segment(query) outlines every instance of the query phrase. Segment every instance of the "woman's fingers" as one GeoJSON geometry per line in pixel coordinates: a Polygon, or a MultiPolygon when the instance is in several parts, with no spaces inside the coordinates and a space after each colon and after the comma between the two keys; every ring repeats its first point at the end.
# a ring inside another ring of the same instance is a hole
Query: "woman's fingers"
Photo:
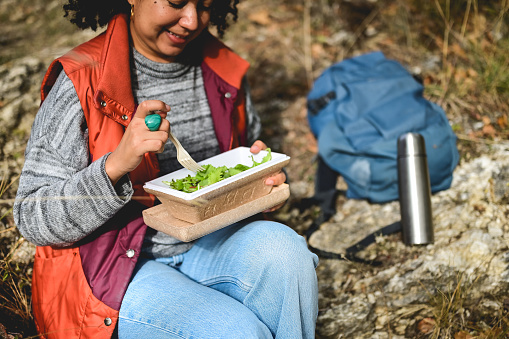
{"type": "Polygon", "coordinates": [[[135,117],[138,118],[145,119],[145,117],[156,112],[164,119],[170,110],[170,106],[159,100],[146,100],[139,104],[136,111],[135,117]]]}
{"type": "Polygon", "coordinates": [[[138,107],[135,118],[141,118],[137,121],[132,121],[128,128],[130,130],[128,134],[132,136],[131,143],[131,147],[135,147],[139,156],[147,152],[153,152],[160,153],[164,150],[164,146],[168,138],[168,133],[170,128],[170,124],[166,117],[170,107],[162,101],[156,100],[148,100],[141,103],[138,107]],[[158,126],[154,126],[147,122],[147,117],[157,114],[162,118],[158,119],[155,119],[158,126]],[[143,124],[139,120],[143,120],[143,124]]]}
{"type": "Polygon", "coordinates": [[[141,121],[142,119],[147,128],[151,131],[161,130],[161,126],[162,122],[166,120],[167,113],[170,109],[170,106],[159,100],[148,100],[142,102],[138,107],[135,115],[132,122],[135,126],[139,124],[141,125],[141,121]]]}
{"type": "MultiPolygon", "coordinates": [[[[168,120],[164,119],[163,119],[156,134],[154,138],[160,141],[159,147],[158,149],[153,151],[153,152],[158,153],[162,153],[164,150],[165,145],[167,140],[168,140],[168,133],[170,128],[170,124],[168,120]]],[[[153,132],[152,131],[150,135],[151,137],[153,132]]]]}
{"type": "Polygon", "coordinates": [[[286,179],[286,177],[285,173],[281,171],[277,174],[268,178],[265,180],[265,184],[268,185],[277,186],[282,184],[285,183],[286,179]]]}
{"type": "Polygon", "coordinates": [[[286,200],[285,202],[283,202],[267,210],[263,211],[264,213],[268,213],[273,212],[279,209],[285,205],[286,204],[286,200]]]}
{"type": "Polygon", "coordinates": [[[250,150],[251,153],[256,154],[263,150],[267,148],[267,146],[264,142],[260,140],[256,140],[251,147],[250,150]]]}
{"type": "Polygon", "coordinates": [[[170,128],[170,123],[167,119],[163,118],[158,130],[166,132],[166,140],[168,137],[168,132],[170,128]]]}
{"type": "Polygon", "coordinates": [[[141,161],[145,153],[150,152],[155,152],[159,153],[164,150],[164,146],[168,138],[168,133],[170,125],[166,118],[167,113],[170,109],[170,106],[159,100],[148,100],[141,103],[138,107],[135,115],[127,127],[125,132],[119,144],[106,161],[106,172],[114,184],[119,178],[135,169],[141,161]],[[145,122],[145,117],[155,112],[161,116],[161,122],[157,130],[151,131],[145,122]]]}
{"type": "MultiPolygon", "coordinates": [[[[285,173],[282,171],[277,174],[277,175],[270,177],[266,179],[265,184],[268,185],[277,186],[282,184],[286,182],[286,177],[285,173]]],[[[282,203],[275,206],[263,212],[266,212],[264,213],[273,212],[284,206],[286,202],[282,202],[282,203]]]]}
{"type": "MultiPolygon", "coordinates": [[[[286,180],[286,176],[284,172],[283,173],[282,171],[277,174],[266,179],[265,182],[266,185],[270,185],[275,186],[283,184],[286,180]]],[[[266,144],[262,141],[260,140],[256,140],[251,147],[250,150],[251,153],[256,154],[260,152],[262,150],[264,150],[268,148],[266,144]]]]}

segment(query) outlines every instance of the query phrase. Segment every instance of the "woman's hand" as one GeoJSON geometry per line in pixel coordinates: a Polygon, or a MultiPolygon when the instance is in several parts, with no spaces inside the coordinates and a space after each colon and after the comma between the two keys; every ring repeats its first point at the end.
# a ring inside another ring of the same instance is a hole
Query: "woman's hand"
{"type": "MultiPolygon", "coordinates": [[[[286,176],[284,172],[280,171],[279,173],[266,179],[265,184],[268,185],[273,186],[277,186],[283,184],[286,180],[286,176]]],[[[261,150],[265,150],[268,146],[263,142],[259,140],[258,140],[253,143],[253,144],[250,149],[250,153],[256,154],[260,152],[261,150]]],[[[284,202],[280,204],[264,212],[271,212],[276,210],[282,207],[285,203],[284,202]]]]}
{"type": "Polygon", "coordinates": [[[145,153],[150,152],[160,153],[164,150],[164,146],[168,138],[168,133],[170,126],[169,122],[165,119],[171,107],[159,100],[148,100],[143,102],[139,105],[133,118],[129,124],[120,142],[115,151],[111,153],[106,161],[105,168],[107,174],[114,185],[124,175],[135,169],[141,162],[145,153]],[[150,131],[145,122],[145,117],[154,112],[160,115],[162,119],[161,125],[157,131],[150,131]]]}

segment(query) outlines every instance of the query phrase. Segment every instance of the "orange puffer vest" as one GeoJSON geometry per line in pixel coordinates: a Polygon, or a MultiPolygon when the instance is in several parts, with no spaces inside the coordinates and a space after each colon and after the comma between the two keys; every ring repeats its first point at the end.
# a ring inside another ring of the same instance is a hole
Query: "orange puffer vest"
{"type": "MultiPolygon", "coordinates": [[[[133,200],[114,217],[93,234],[69,248],[37,247],[34,264],[32,289],[34,318],[42,338],[110,338],[117,322],[120,306],[139,255],[146,229],[141,213],[143,209],[153,204],[154,199],[144,192],[142,187],[145,182],[156,177],[159,171],[156,156],[149,152],[138,167],[129,175],[135,191],[133,200]]],[[[62,69],[73,82],[86,118],[89,134],[90,157],[93,162],[116,148],[135,111],[136,105],[132,94],[129,62],[128,18],[124,15],[117,15],[110,21],[106,32],[76,48],[52,63],[45,76],[41,89],[41,100],[45,99],[62,69]]],[[[220,149],[224,151],[240,145],[246,145],[245,95],[240,85],[249,65],[206,31],[206,38],[203,61],[201,66],[208,100],[220,149]]]]}

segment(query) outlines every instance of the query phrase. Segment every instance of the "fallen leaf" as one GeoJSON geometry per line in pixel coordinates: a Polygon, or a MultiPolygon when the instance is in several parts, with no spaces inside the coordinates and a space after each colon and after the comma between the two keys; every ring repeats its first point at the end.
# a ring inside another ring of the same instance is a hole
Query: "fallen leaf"
{"type": "Polygon", "coordinates": [[[508,118],[506,114],[503,115],[497,118],[497,124],[498,124],[500,128],[504,129],[508,127],[508,118]]]}
{"type": "Polygon", "coordinates": [[[424,86],[428,86],[436,82],[435,78],[434,77],[430,75],[426,75],[423,80],[423,84],[424,86]]]}
{"type": "MultiPolygon", "coordinates": [[[[398,15],[398,11],[400,11],[400,7],[402,6],[397,3],[394,3],[387,6],[386,5],[385,12],[386,14],[394,17],[394,16],[398,15]]],[[[383,5],[382,7],[384,7],[383,5]]]]}
{"type": "Polygon", "coordinates": [[[307,146],[307,150],[313,153],[318,153],[318,147],[316,139],[312,133],[306,133],[305,138],[307,146]]]}
{"type": "Polygon", "coordinates": [[[272,22],[271,21],[268,10],[264,9],[263,9],[256,12],[249,14],[248,19],[252,22],[256,23],[260,25],[268,25],[272,22]]]}
{"type": "Polygon", "coordinates": [[[478,139],[479,135],[474,131],[472,131],[468,133],[468,137],[472,140],[474,141],[478,139]]]}
{"type": "Polygon", "coordinates": [[[470,67],[467,71],[468,76],[474,78],[478,76],[478,72],[471,68],[470,67]]]}
{"type": "Polygon", "coordinates": [[[323,44],[314,43],[313,45],[312,43],[311,49],[312,57],[316,59],[321,58],[319,57],[325,53],[323,46],[321,45],[323,44]]]}
{"type": "Polygon", "coordinates": [[[477,112],[470,112],[471,117],[476,120],[481,120],[481,115],[477,112]]]}
{"type": "Polygon", "coordinates": [[[481,44],[480,43],[482,50],[487,50],[492,45],[491,42],[486,39],[482,39],[481,44]]]}
{"type": "Polygon", "coordinates": [[[482,122],[486,125],[487,125],[491,124],[491,120],[490,117],[486,116],[483,116],[482,118],[482,122]]]}
{"type": "Polygon", "coordinates": [[[443,48],[444,44],[443,38],[442,40],[440,37],[436,36],[435,38],[435,42],[439,49],[441,50],[443,48]]]}
{"type": "Polygon", "coordinates": [[[487,31],[486,34],[487,39],[491,42],[489,43],[493,43],[495,40],[493,36],[493,33],[491,31],[487,31]]]}
{"type": "Polygon", "coordinates": [[[462,47],[458,44],[454,44],[449,47],[451,52],[460,57],[464,59],[467,59],[467,55],[462,47]]]}
{"type": "Polygon", "coordinates": [[[419,322],[417,327],[418,331],[424,334],[428,334],[432,332],[434,330],[436,322],[435,321],[433,318],[424,318],[419,322]]]}
{"type": "Polygon", "coordinates": [[[390,46],[394,46],[395,44],[394,39],[392,39],[388,37],[378,41],[379,44],[381,45],[390,46]]]}
{"type": "Polygon", "coordinates": [[[460,331],[454,335],[454,339],[473,339],[474,337],[467,333],[468,332],[460,331]]]}
{"type": "Polygon", "coordinates": [[[496,135],[496,131],[494,127],[490,124],[491,125],[485,125],[482,129],[482,131],[483,135],[493,137],[496,135]]]}
{"type": "Polygon", "coordinates": [[[454,78],[456,83],[460,83],[464,81],[467,77],[467,71],[461,68],[457,68],[454,73],[454,78]]]}

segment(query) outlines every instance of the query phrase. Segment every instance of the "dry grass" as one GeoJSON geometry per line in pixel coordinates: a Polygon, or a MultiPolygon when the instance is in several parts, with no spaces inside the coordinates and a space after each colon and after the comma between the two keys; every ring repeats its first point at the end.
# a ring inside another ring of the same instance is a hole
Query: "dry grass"
{"type": "MultiPolygon", "coordinates": [[[[15,262],[12,259],[16,251],[25,240],[17,231],[14,225],[0,231],[0,235],[7,233],[15,233],[16,235],[7,239],[13,239],[13,242],[4,247],[0,255],[0,318],[5,326],[9,326],[8,331],[11,335],[18,337],[35,334],[31,309],[31,264],[26,265],[15,262]]],[[[5,170],[0,183],[0,198],[4,196],[17,180],[17,176],[9,182],[5,170]]],[[[3,213],[0,217],[0,223],[12,214],[12,200],[6,204],[3,203],[3,213]]],[[[6,223],[1,224],[6,225],[6,223]]]]}
{"type": "Polygon", "coordinates": [[[0,303],[2,306],[0,310],[2,321],[8,327],[9,333],[17,333],[22,336],[27,335],[34,334],[33,318],[31,312],[31,305],[30,286],[31,282],[30,269],[21,265],[10,262],[8,258],[0,260],[0,303]]]}
{"type": "Polygon", "coordinates": [[[425,308],[431,316],[427,318],[422,319],[418,324],[417,332],[423,337],[434,339],[455,339],[462,338],[467,339],[471,338],[494,339],[498,339],[507,338],[509,331],[509,320],[507,312],[504,308],[503,304],[503,300],[499,300],[494,296],[490,296],[489,300],[501,305],[499,311],[493,311],[488,314],[484,311],[479,309],[479,305],[484,301],[483,298],[473,297],[475,295],[474,291],[479,288],[482,283],[481,275],[477,273],[472,277],[463,272],[459,272],[446,288],[431,291],[425,288],[429,298],[429,303],[425,308]]]}

